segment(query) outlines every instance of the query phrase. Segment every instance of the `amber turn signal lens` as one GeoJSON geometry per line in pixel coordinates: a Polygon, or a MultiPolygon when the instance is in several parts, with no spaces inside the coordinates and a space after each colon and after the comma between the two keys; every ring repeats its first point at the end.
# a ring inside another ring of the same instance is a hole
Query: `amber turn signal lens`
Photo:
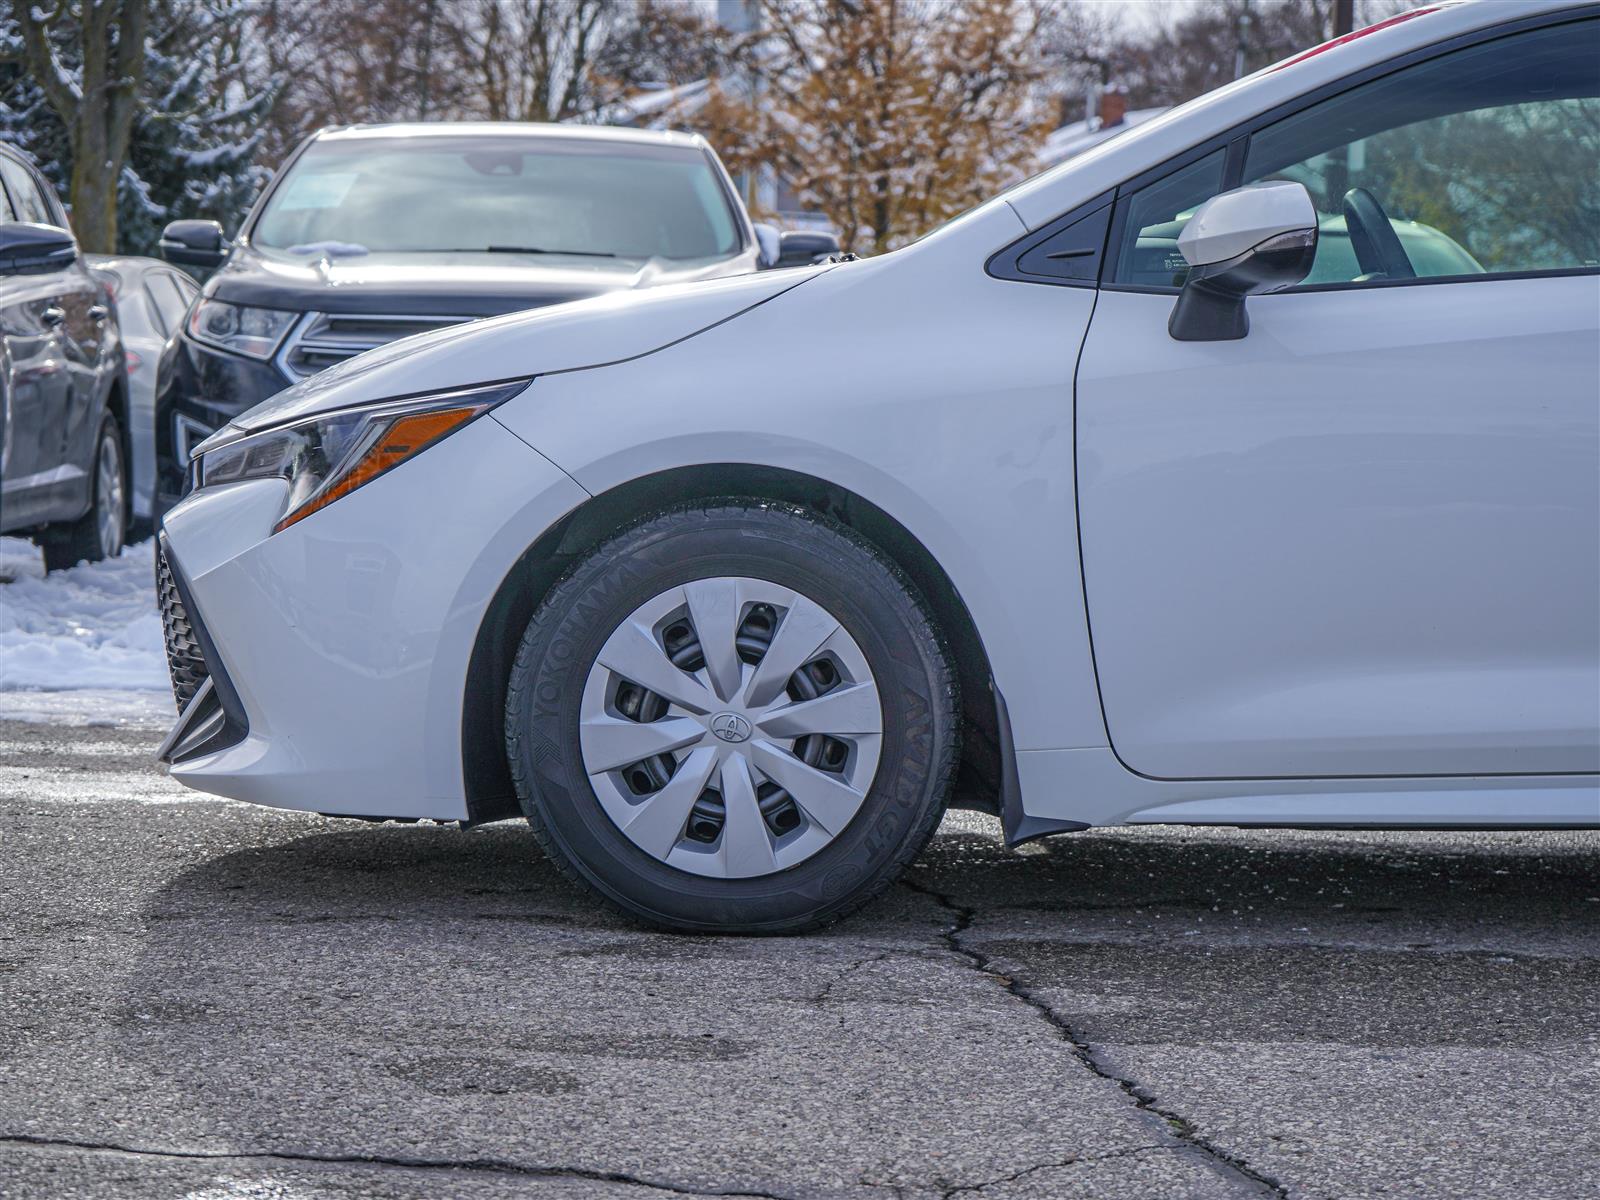
{"type": "Polygon", "coordinates": [[[485,404],[431,411],[398,416],[380,429],[371,446],[358,456],[348,467],[302,504],[279,521],[274,530],[278,532],[334,502],[423,450],[485,410],[485,404]]]}

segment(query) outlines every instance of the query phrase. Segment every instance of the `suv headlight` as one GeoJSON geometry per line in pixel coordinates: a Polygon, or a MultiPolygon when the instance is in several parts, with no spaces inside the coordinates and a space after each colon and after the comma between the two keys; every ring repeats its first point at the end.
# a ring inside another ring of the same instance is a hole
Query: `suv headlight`
{"type": "Polygon", "coordinates": [[[522,380],[334,411],[246,436],[227,429],[197,447],[194,462],[194,490],[252,479],[285,479],[290,484],[287,511],[274,527],[275,534],[397,466],[527,387],[528,379],[522,380]]]}
{"type": "Polygon", "coordinates": [[[288,330],[300,314],[292,311],[243,306],[212,299],[203,299],[192,308],[187,323],[188,332],[197,341],[236,353],[259,359],[268,359],[275,353],[288,330]]]}

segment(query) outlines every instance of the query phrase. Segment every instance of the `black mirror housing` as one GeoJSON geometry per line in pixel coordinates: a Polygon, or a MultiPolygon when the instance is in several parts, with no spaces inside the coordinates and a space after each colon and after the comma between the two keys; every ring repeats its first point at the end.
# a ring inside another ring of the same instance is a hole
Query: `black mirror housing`
{"type": "Polygon", "coordinates": [[[75,239],[70,231],[55,226],[23,222],[0,223],[0,274],[40,274],[64,269],[77,261],[78,251],[75,239]]]}
{"type": "Polygon", "coordinates": [[[1177,341],[1239,340],[1249,333],[1249,320],[1245,305],[1245,297],[1276,291],[1302,282],[1311,270],[1317,247],[1318,230],[1313,228],[1276,235],[1227,261],[1192,267],[1169,319],[1169,335],[1177,341]]]}
{"type": "Polygon", "coordinates": [[[779,268],[809,265],[823,261],[840,252],[839,242],[835,234],[812,231],[788,231],[782,233],[779,240],[779,254],[774,266],[779,268]]]}
{"type": "Polygon", "coordinates": [[[164,229],[157,248],[162,258],[173,264],[206,268],[213,268],[221,264],[228,250],[222,226],[217,221],[189,219],[171,222],[164,229]]]}

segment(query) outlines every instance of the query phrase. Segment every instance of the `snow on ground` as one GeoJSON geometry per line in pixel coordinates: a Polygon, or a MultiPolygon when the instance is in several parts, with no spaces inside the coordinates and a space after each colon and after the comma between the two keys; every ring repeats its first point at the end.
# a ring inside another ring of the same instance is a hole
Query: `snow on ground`
{"type": "Polygon", "coordinates": [[[161,623],[154,595],[153,540],[130,547],[115,560],[78,566],[46,577],[40,551],[22,539],[0,538],[0,718],[64,724],[169,725],[175,715],[166,668],[161,623]]]}

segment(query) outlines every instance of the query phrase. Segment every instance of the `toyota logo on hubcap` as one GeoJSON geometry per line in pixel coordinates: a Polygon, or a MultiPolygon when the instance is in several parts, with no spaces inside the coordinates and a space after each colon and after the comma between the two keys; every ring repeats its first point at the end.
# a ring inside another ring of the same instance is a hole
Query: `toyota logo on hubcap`
{"type": "Polygon", "coordinates": [[[711,723],[711,730],[716,737],[725,742],[732,743],[742,743],[748,740],[751,735],[751,727],[748,721],[739,715],[729,712],[724,712],[715,716],[711,723]]]}

